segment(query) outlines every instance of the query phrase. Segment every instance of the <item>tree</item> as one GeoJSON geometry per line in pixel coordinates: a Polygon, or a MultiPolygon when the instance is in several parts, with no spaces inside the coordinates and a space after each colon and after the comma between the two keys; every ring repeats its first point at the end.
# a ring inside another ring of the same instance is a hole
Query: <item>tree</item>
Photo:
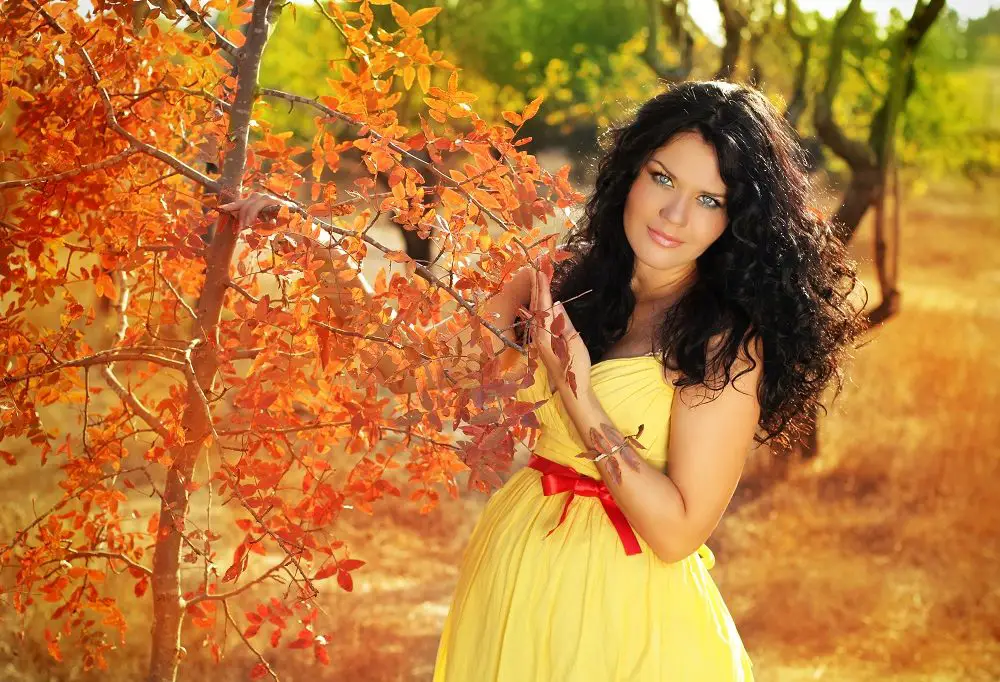
{"type": "MultiPolygon", "coordinates": [[[[872,207],[876,213],[875,263],[882,295],[880,304],[865,315],[872,328],[899,312],[900,294],[896,287],[898,279],[898,263],[891,254],[885,221],[884,200],[899,121],[915,85],[915,60],[918,47],[944,6],[944,0],[918,2],[904,28],[888,38],[890,53],[886,86],[881,94],[864,78],[879,103],[868,125],[867,141],[852,139],[835,120],[833,107],[840,87],[850,29],[861,13],[861,0],[852,0],[836,21],[830,41],[825,82],[814,103],[814,125],[821,140],[848,164],[850,175],[846,190],[832,219],[838,238],[847,244],[854,235],[865,213],[872,207]]],[[[811,430],[795,447],[805,457],[815,456],[819,449],[819,430],[818,413],[810,415],[811,430]]],[[[898,253],[898,204],[897,200],[892,254],[898,253]]],[[[894,184],[898,194],[898,177],[894,184]]]]}
{"type": "MultiPolygon", "coordinates": [[[[822,141],[848,164],[851,175],[847,188],[833,219],[840,239],[846,243],[850,240],[868,209],[884,202],[884,191],[899,121],[916,83],[915,62],[916,54],[921,42],[944,6],[944,0],[918,2],[904,28],[889,39],[888,81],[869,125],[867,141],[860,141],[849,137],[834,119],[832,103],[836,98],[842,75],[846,35],[861,7],[861,0],[852,0],[835,25],[827,64],[827,78],[822,91],[818,94],[814,114],[814,124],[822,141]]],[[[867,316],[873,326],[892,316],[898,310],[899,296],[893,279],[888,276],[884,248],[879,248],[876,261],[882,287],[882,303],[867,316]]],[[[884,245],[884,227],[880,223],[877,227],[877,241],[884,245]]]]}
{"type": "Polygon", "coordinates": [[[487,333],[524,352],[479,312],[513,271],[549,252],[556,234],[542,231],[556,210],[582,198],[568,186],[568,167],[550,176],[524,151],[519,129],[538,111],[538,99],[494,125],[475,114],[454,66],[424,46],[420,30],[439,10],[408,11],[394,2],[364,0],[349,10],[332,1],[321,8],[328,30],[341,36],[346,47],[324,93],[308,98],[259,82],[259,66],[282,6],[275,3],[105,0],[86,13],[74,3],[27,2],[3,7],[3,108],[14,107],[20,149],[4,153],[2,222],[0,357],[3,362],[0,456],[10,465],[29,466],[28,448],[63,471],[56,500],[0,547],[0,567],[16,569],[11,604],[22,619],[29,609],[53,608],[45,638],[53,658],[62,658],[61,640],[76,638],[86,667],[105,667],[113,633],[123,639],[128,625],[119,604],[102,587],[111,572],[129,577],[154,614],[147,680],[176,679],[185,623],[199,630],[217,660],[226,652],[218,630],[229,623],[258,660],[249,677],[277,676],[259,640],[311,652],[320,662],[328,659],[315,599],[320,582],[333,578],[346,591],[363,563],[336,535],[344,508],[373,512],[382,496],[403,494],[385,472],[406,465],[412,501],[426,510],[444,490],[457,494],[456,472],[468,469],[472,488],[495,486],[516,445],[537,427],[530,405],[511,401],[515,387],[499,380],[500,357],[473,367],[460,346],[454,358],[451,337],[471,326],[471,344],[488,353],[487,333]],[[377,242],[366,230],[380,213],[391,213],[408,231],[440,226],[437,263],[421,265],[377,242]],[[211,208],[256,186],[293,200],[275,223],[240,232],[232,218],[211,208]],[[297,163],[290,133],[261,122],[257,115],[268,101],[307,106],[316,114],[308,164],[297,163]],[[85,305],[87,289],[115,300],[118,320],[109,347],[94,348],[84,337],[96,314],[85,305]],[[427,107],[415,131],[398,123],[399,84],[420,88],[427,107]],[[417,275],[384,271],[367,290],[354,271],[371,251],[417,275]],[[378,390],[396,369],[416,376],[418,392],[397,399],[378,390]],[[362,171],[349,186],[316,181],[354,154],[362,171]],[[63,431],[49,413],[59,405],[80,408],[78,423],[63,431]],[[158,507],[140,527],[128,522],[136,501],[152,497],[158,507]],[[397,28],[372,32],[374,4],[387,4],[397,28]],[[219,149],[217,180],[197,169],[204,149],[219,149]],[[208,12],[227,11],[235,29],[213,25],[208,12]],[[39,324],[43,308],[56,310],[56,322],[39,324]],[[273,281],[280,295],[261,294],[263,280],[273,281]],[[251,597],[258,602],[241,615],[235,607],[251,597]],[[374,192],[378,177],[386,178],[389,192],[374,192]],[[97,373],[112,395],[91,383],[97,373]],[[333,122],[351,135],[330,134],[333,122]],[[234,523],[219,524],[222,508],[234,523]]]}

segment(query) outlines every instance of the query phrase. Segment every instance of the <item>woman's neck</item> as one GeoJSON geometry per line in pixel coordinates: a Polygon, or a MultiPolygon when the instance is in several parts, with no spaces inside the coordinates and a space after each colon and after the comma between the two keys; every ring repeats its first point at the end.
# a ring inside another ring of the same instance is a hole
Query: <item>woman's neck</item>
{"type": "Polygon", "coordinates": [[[674,304],[692,284],[696,276],[697,271],[694,263],[684,265],[668,270],[654,270],[637,261],[635,271],[631,283],[631,288],[636,301],[636,307],[662,309],[668,308],[674,304]]]}

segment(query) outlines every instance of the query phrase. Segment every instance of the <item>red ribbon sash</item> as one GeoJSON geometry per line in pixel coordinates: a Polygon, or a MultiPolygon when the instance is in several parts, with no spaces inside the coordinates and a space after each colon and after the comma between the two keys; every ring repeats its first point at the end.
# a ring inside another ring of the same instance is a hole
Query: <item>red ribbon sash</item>
{"type": "Polygon", "coordinates": [[[569,492],[558,523],[546,536],[551,535],[566,519],[570,505],[576,495],[599,498],[606,513],[618,533],[627,555],[641,554],[641,548],[633,530],[604,482],[586,476],[569,467],[533,454],[527,466],[542,473],[541,481],[544,495],[548,496],[565,492],[569,492]]]}

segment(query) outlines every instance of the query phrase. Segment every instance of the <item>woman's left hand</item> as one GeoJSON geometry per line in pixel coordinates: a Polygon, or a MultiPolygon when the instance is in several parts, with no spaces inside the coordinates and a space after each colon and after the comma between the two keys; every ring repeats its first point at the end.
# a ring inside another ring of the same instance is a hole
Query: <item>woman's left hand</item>
{"type": "Polygon", "coordinates": [[[591,358],[582,337],[575,329],[561,302],[553,306],[549,276],[539,269],[535,274],[532,284],[530,309],[533,319],[531,330],[531,343],[535,345],[553,383],[561,389],[568,387],[576,395],[590,387],[591,358]]]}

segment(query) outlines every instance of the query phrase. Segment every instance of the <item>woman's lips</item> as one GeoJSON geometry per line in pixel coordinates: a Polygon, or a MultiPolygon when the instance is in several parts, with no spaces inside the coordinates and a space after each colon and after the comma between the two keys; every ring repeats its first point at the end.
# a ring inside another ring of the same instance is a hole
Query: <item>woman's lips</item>
{"type": "Polygon", "coordinates": [[[662,233],[655,231],[651,228],[647,228],[651,238],[655,242],[660,245],[667,248],[676,248],[684,243],[680,241],[667,236],[662,233]]]}

